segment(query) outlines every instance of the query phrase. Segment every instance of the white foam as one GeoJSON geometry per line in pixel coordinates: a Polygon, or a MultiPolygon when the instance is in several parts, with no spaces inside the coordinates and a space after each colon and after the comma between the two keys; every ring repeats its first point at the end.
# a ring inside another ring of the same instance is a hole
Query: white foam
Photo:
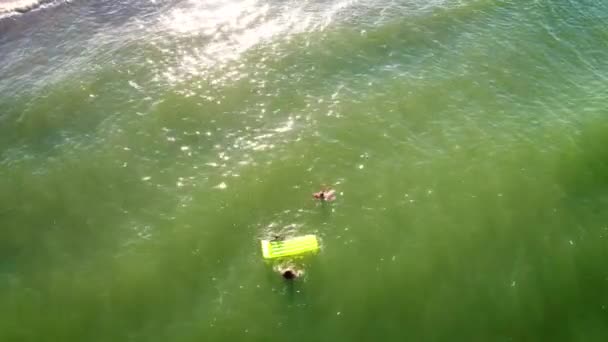
{"type": "Polygon", "coordinates": [[[42,9],[54,6],[63,3],[71,1],[69,0],[0,0],[0,18],[7,16],[18,14],[31,10],[38,9],[42,9]]]}
{"type": "Polygon", "coordinates": [[[55,6],[64,3],[71,1],[72,0],[0,0],[0,19],[2,19],[22,14],[26,12],[31,11],[43,9],[55,6]]]}
{"type": "Polygon", "coordinates": [[[140,90],[142,89],[142,87],[134,81],[133,80],[129,80],[128,83],[131,87],[135,89],[140,90]]]}
{"type": "Polygon", "coordinates": [[[39,0],[0,0],[0,12],[8,12],[20,10],[23,10],[34,7],[40,4],[42,2],[39,0]]]}

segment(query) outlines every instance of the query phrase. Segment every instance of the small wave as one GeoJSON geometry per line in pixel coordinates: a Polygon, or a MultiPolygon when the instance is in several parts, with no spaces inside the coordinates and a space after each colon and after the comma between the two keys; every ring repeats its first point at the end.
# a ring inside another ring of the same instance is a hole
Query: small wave
{"type": "MultiPolygon", "coordinates": [[[[203,77],[214,78],[216,86],[221,80],[216,76],[211,76],[214,70],[220,69],[239,59],[249,51],[262,46],[267,46],[267,53],[262,59],[273,58],[281,54],[280,44],[298,36],[308,45],[312,39],[317,39],[334,27],[347,26],[377,27],[396,18],[405,16],[414,17],[438,8],[446,8],[462,5],[462,0],[405,0],[401,1],[373,0],[368,1],[354,0],[338,0],[331,2],[320,0],[311,0],[303,1],[291,0],[280,2],[264,0],[210,0],[206,1],[184,0],[169,8],[161,14],[155,25],[146,25],[152,36],[161,37],[172,36],[171,40],[160,40],[153,43],[166,58],[158,67],[158,78],[172,84],[195,78],[199,79],[203,77]]],[[[230,78],[231,72],[225,70],[221,72],[230,78]]],[[[233,74],[240,75],[238,70],[232,69],[233,74]]]]}
{"type": "Polygon", "coordinates": [[[37,9],[43,8],[67,1],[55,0],[0,0],[0,19],[17,15],[21,14],[37,9]]]}

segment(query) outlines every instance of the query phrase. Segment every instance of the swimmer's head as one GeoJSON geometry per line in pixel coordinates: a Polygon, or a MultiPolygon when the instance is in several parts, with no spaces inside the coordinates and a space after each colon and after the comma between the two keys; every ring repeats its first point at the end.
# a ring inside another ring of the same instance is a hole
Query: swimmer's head
{"type": "Polygon", "coordinates": [[[296,272],[295,272],[292,270],[289,269],[282,272],[282,274],[283,278],[287,280],[292,280],[296,278],[297,276],[296,272]]]}

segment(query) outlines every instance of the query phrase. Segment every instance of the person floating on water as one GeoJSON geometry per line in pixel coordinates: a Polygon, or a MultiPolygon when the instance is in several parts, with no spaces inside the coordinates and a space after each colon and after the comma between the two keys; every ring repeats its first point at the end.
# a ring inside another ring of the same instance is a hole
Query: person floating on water
{"type": "Polygon", "coordinates": [[[299,237],[287,237],[279,233],[271,233],[268,240],[262,240],[262,249],[265,258],[277,258],[278,262],[273,265],[273,270],[279,274],[286,280],[290,281],[300,277],[304,274],[303,267],[296,262],[291,256],[299,254],[296,250],[304,248],[308,251],[312,251],[318,249],[318,243],[316,239],[313,235],[307,235],[299,237]],[[286,255],[274,255],[273,252],[278,254],[282,253],[286,255]]]}
{"type": "Polygon", "coordinates": [[[296,278],[297,277],[297,273],[295,271],[291,270],[288,269],[288,270],[283,271],[281,275],[282,275],[284,279],[288,280],[292,280],[296,278]]]}
{"type": "Polygon", "coordinates": [[[331,189],[326,189],[326,188],[322,190],[313,194],[313,197],[321,201],[334,201],[336,198],[336,194],[335,190],[331,189]]]}
{"type": "Polygon", "coordinates": [[[295,279],[300,277],[304,274],[303,270],[299,269],[294,265],[290,263],[279,265],[274,269],[286,280],[295,280],[295,279]]]}

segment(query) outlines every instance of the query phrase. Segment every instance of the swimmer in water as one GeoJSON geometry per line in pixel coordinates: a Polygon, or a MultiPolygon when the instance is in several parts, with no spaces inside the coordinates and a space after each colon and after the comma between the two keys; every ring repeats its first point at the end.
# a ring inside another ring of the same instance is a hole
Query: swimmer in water
{"type": "Polygon", "coordinates": [[[297,268],[292,264],[283,264],[285,265],[280,265],[274,269],[286,280],[294,280],[302,276],[304,272],[301,270],[297,268]]]}
{"type": "Polygon", "coordinates": [[[285,238],[282,236],[278,234],[273,234],[272,237],[273,238],[269,241],[283,241],[285,238]]]}
{"type": "Polygon", "coordinates": [[[320,191],[313,194],[313,197],[321,201],[334,201],[336,198],[336,194],[335,190],[331,189],[324,189],[320,191]]]}
{"type": "Polygon", "coordinates": [[[292,280],[296,278],[297,276],[296,272],[295,272],[291,270],[285,270],[282,274],[283,278],[287,280],[292,280]]]}

